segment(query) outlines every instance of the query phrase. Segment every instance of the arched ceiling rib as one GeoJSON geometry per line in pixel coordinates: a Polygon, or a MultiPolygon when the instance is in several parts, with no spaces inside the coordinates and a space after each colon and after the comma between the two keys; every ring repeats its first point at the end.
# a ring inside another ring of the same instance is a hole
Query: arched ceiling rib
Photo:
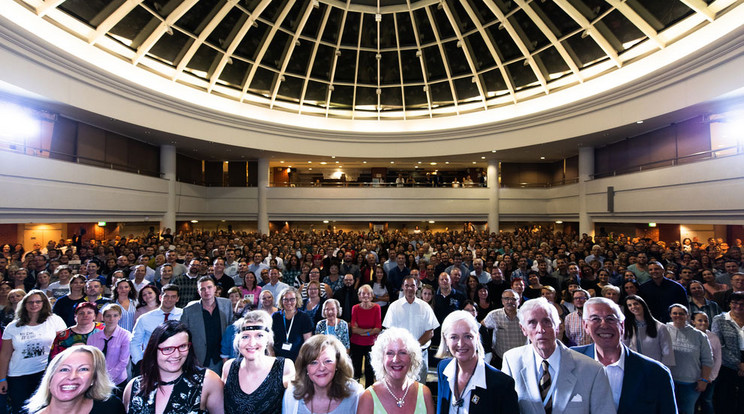
{"type": "Polygon", "coordinates": [[[692,32],[701,24],[678,30],[687,19],[701,18],[704,25],[741,1],[732,0],[408,0],[14,0],[89,42],[151,72],[221,97],[280,110],[336,118],[365,119],[412,119],[437,117],[491,109],[528,100],[587,81],[652,53],[692,32]],[[84,34],[70,23],[69,16],[91,29],[84,34]],[[128,49],[130,54],[111,49],[107,38],[128,49]]]}

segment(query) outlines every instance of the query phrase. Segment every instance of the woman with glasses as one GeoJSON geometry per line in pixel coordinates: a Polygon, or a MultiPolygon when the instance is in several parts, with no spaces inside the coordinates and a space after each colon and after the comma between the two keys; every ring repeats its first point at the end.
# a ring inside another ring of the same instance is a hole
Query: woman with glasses
{"type": "Polygon", "coordinates": [[[178,321],[170,320],[160,325],[154,330],[143,355],[141,375],[130,381],[125,390],[123,401],[129,414],[188,414],[205,412],[218,413],[223,412],[223,386],[219,376],[212,371],[197,366],[196,358],[191,343],[191,335],[186,326],[178,321]]]}
{"type": "Polygon", "coordinates": [[[297,289],[290,287],[282,291],[279,295],[279,303],[280,311],[275,312],[272,316],[274,337],[274,352],[276,356],[281,356],[289,359],[293,361],[297,358],[301,345],[310,338],[314,329],[314,324],[308,315],[297,310],[302,307],[302,299],[297,289]]]}

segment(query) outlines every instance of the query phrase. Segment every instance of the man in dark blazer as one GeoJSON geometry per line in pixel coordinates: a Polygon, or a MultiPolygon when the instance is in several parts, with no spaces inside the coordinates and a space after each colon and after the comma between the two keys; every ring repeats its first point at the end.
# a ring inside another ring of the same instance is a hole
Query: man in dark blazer
{"type": "Polygon", "coordinates": [[[233,313],[230,299],[216,297],[216,286],[214,280],[209,276],[202,276],[197,283],[198,293],[201,299],[197,301],[190,302],[184,309],[180,320],[188,327],[192,335],[192,344],[197,359],[202,366],[221,374],[222,360],[220,354],[222,334],[233,321],[233,313]]]}
{"type": "Polygon", "coordinates": [[[670,371],[660,363],[628,349],[621,341],[624,329],[624,315],[618,306],[607,298],[591,298],[584,306],[584,328],[593,340],[594,344],[571,348],[596,360],[604,366],[608,376],[618,414],[637,414],[642,413],[673,414],[678,412],[674,394],[674,385],[670,371]]]}

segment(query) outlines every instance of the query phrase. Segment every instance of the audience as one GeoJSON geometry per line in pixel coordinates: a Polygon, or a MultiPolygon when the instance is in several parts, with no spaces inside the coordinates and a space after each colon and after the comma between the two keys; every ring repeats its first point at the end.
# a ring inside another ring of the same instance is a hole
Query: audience
{"type": "MultiPolygon", "coordinates": [[[[225,353],[225,341],[238,343],[242,331],[230,323],[254,310],[273,318],[273,342],[266,345],[268,350],[295,360],[302,345],[316,333],[338,337],[354,361],[351,377],[359,379],[366,370],[365,385],[372,384],[372,367],[365,362],[381,328],[399,327],[413,334],[424,355],[418,371],[421,383],[434,363],[428,361],[427,350],[440,342],[434,331],[448,316],[466,307],[483,321],[471,332],[487,337],[495,352],[490,364],[498,369],[505,351],[527,343],[516,316],[519,306],[543,295],[558,314],[556,339],[572,345],[591,344],[593,337],[587,330],[583,299],[597,295],[626,306],[622,342],[632,351],[640,352],[670,367],[680,387],[691,388],[684,395],[678,390],[681,411],[689,410],[696,392],[705,391],[697,403],[707,412],[727,405],[739,410],[738,400],[719,397],[740,394],[742,365],[735,338],[744,330],[737,292],[744,290],[741,241],[669,242],[613,234],[581,237],[532,226],[497,234],[473,231],[419,232],[291,231],[265,235],[230,231],[150,234],[122,236],[112,240],[94,240],[79,236],[25,252],[22,245],[4,244],[4,283],[0,284],[4,337],[0,368],[0,396],[8,392],[13,413],[22,412],[26,397],[36,388],[47,363],[55,335],[60,338],[54,352],[61,352],[70,338],[84,335],[110,354],[108,340],[132,329],[131,358],[124,352],[105,356],[108,373],[119,386],[139,373],[139,363],[152,332],[168,320],[181,318],[181,309],[194,299],[193,314],[186,327],[189,337],[201,338],[188,348],[216,370],[226,356],[236,356],[242,362],[239,348],[225,353]],[[688,360],[676,363],[673,339],[688,331],[686,316],[701,311],[695,318],[713,323],[707,337],[719,337],[724,358],[718,388],[684,375],[688,360]],[[41,295],[68,326],[54,327],[49,343],[34,351],[35,365],[21,368],[14,362],[18,328],[34,331],[51,318],[35,305],[41,295]],[[220,302],[219,291],[224,298],[233,292],[230,313],[241,303],[239,314],[220,316],[220,323],[204,325],[204,313],[220,302]],[[94,314],[104,306],[105,330],[87,337],[91,326],[98,327],[94,314]],[[675,304],[677,323],[661,324],[670,320],[669,305],[675,304]],[[215,292],[200,292],[200,285],[215,287],[215,292]],[[123,368],[130,362],[134,364],[133,375],[123,368]],[[19,318],[18,310],[25,314],[15,326],[10,321],[19,318]],[[41,289],[25,295],[33,286],[41,289]],[[22,301],[32,295],[32,304],[22,301]],[[563,337],[564,317],[567,337],[563,337]]],[[[335,404],[343,400],[322,395],[317,401],[303,397],[303,401],[335,404]]],[[[41,404],[54,405],[56,396],[51,392],[41,404]]],[[[473,391],[453,389],[455,397],[473,391]]],[[[152,392],[153,383],[140,384],[152,392]]],[[[157,413],[168,407],[154,407],[157,413]]],[[[131,408],[131,399],[123,402],[131,408]]]]}

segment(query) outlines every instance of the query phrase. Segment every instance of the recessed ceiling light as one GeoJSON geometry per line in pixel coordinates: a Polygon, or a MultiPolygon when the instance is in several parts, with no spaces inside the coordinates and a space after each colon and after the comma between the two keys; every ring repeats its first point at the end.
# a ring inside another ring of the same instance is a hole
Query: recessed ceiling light
{"type": "Polygon", "coordinates": [[[449,162],[445,162],[445,164],[449,164],[449,162]]]}
{"type": "Polygon", "coordinates": [[[422,164],[422,162],[420,161],[418,161],[418,164],[422,164]]]}
{"type": "Polygon", "coordinates": [[[563,221],[559,220],[555,221],[555,224],[563,224],[563,221]]]}
{"type": "Polygon", "coordinates": [[[418,165],[414,165],[414,168],[417,169],[418,167],[418,165]]]}
{"type": "Polygon", "coordinates": [[[498,152],[495,150],[490,151],[493,153],[494,153],[498,152]]]}
{"type": "Polygon", "coordinates": [[[368,162],[366,161],[364,161],[361,163],[365,164],[368,162]]]}
{"type": "Polygon", "coordinates": [[[331,158],[335,159],[336,158],[334,154],[331,158]]]}
{"type": "Polygon", "coordinates": [[[321,165],[325,165],[328,163],[326,162],[320,162],[321,165]]]}
{"type": "Polygon", "coordinates": [[[307,161],[308,164],[311,164],[313,162],[311,161],[307,161]]]}
{"type": "Polygon", "coordinates": [[[389,163],[393,164],[396,162],[392,161],[389,163]]]}
{"type": "Polygon", "coordinates": [[[430,165],[437,165],[437,162],[431,162],[430,165]]]}
{"type": "Polygon", "coordinates": [[[473,161],[472,164],[477,164],[477,162],[475,161],[473,161]]]}
{"type": "Polygon", "coordinates": [[[635,123],[639,124],[643,124],[645,122],[642,120],[640,120],[635,123]]]}
{"type": "Polygon", "coordinates": [[[429,220],[428,222],[429,224],[433,224],[436,222],[433,220],[429,220]]]}
{"type": "Polygon", "coordinates": [[[483,156],[480,158],[484,160],[487,158],[484,156],[483,156]]]}
{"type": "Polygon", "coordinates": [[[310,171],[314,170],[312,168],[308,168],[309,172],[310,171]]]}
{"type": "Polygon", "coordinates": [[[545,160],[545,157],[543,156],[540,157],[541,160],[545,160]]]}
{"type": "Polygon", "coordinates": [[[283,164],[285,162],[282,160],[279,162],[283,164]]]}
{"type": "Polygon", "coordinates": [[[325,224],[328,224],[329,222],[329,220],[323,220],[324,225],[325,224]]]}
{"type": "Polygon", "coordinates": [[[198,223],[198,220],[191,220],[191,223],[198,223]]]}
{"type": "Polygon", "coordinates": [[[340,161],[335,161],[336,164],[340,163],[338,162],[340,161]]]}

